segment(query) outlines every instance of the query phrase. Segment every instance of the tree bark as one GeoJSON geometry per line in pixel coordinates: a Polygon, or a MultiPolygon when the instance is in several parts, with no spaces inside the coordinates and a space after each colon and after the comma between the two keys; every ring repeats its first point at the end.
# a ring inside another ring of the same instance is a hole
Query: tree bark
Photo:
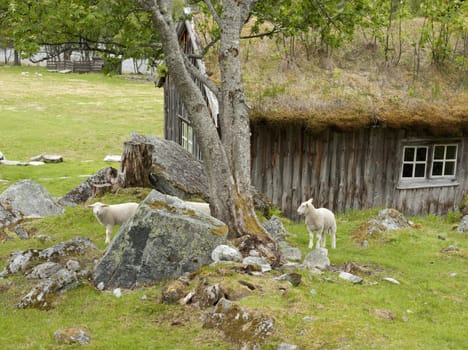
{"type": "Polygon", "coordinates": [[[122,187],[150,187],[149,175],[151,170],[153,147],[150,143],[142,143],[131,141],[124,142],[120,169],[119,184],[122,187]]]}
{"type": "Polygon", "coordinates": [[[244,237],[244,241],[252,242],[241,246],[250,248],[255,247],[274,265],[280,264],[280,254],[275,242],[260,224],[255,214],[251,191],[250,172],[250,130],[243,83],[240,57],[240,32],[253,4],[252,0],[223,0],[222,15],[213,14],[221,29],[219,60],[221,74],[221,83],[218,91],[214,91],[217,96],[220,106],[219,117],[222,139],[210,114],[202,94],[196,83],[185,65],[184,54],[180,48],[168,0],[150,1],[140,1],[151,13],[155,29],[160,35],[165,57],[165,61],[178,92],[188,113],[200,147],[209,184],[210,207],[213,215],[227,224],[230,229],[228,239],[244,237]]]}

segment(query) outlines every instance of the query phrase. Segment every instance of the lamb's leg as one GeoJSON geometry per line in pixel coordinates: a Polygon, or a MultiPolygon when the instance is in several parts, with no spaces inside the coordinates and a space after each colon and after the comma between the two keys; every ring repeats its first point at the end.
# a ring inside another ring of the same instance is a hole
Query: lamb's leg
{"type": "Polygon", "coordinates": [[[316,248],[321,248],[322,246],[323,229],[324,228],[317,230],[316,239],[317,239],[316,248]]]}
{"type": "Polygon", "coordinates": [[[110,238],[112,233],[113,225],[106,225],[106,237],[105,242],[106,244],[110,243],[110,238]]]}
{"type": "Polygon", "coordinates": [[[327,232],[328,231],[324,230],[323,229],[321,237],[322,239],[321,238],[322,247],[325,248],[326,248],[326,240],[327,232]]]}
{"type": "Polygon", "coordinates": [[[312,249],[313,247],[314,236],[314,232],[313,230],[309,230],[309,249],[312,249]]]}
{"type": "Polygon", "coordinates": [[[336,247],[336,228],[332,228],[331,231],[331,244],[333,249],[337,248],[336,247]]]}

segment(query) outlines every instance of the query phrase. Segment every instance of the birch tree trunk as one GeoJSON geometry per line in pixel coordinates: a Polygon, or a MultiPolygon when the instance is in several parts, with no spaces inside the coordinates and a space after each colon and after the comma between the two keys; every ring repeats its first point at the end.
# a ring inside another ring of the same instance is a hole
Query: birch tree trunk
{"type": "MultiPolygon", "coordinates": [[[[255,213],[251,190],[250,169],[250,128],[242,78],[240,47],[240,33],[253,5],[252,0],[223,0],[221,17],[213,11],[213,17],[221,29],[219,60],[221,82],[218,88],[211,82],[209,86],[218,98],[220,109],[219,116],[220,134],[212,119],[202,94],[192,76],[184,58],[184,54],[180,48],[170,6],[170,0],[139,1],[151,14],[155,30],[159,33],[164,52],[166,65],[188,113],[200,147],[209,184],[210,207],[213,215],[227,224],[230,230],[229,238],[237,240],[238,246],[244,253],[255,248],[274,265],[280,264],[280,254],[275,242],[266,232],[260,224],[255,213]]],[[[212,4],[207,0],[208,7],[212,4]]]]}

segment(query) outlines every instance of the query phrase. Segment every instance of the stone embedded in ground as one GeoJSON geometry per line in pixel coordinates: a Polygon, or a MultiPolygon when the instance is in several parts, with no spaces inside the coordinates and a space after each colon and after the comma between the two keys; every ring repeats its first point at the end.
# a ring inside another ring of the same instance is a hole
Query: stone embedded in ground
{"type": "Polygon", "coordinates": [[[77,343],[80,344],[89,344],[91,340],[91,334],[89,330],[85,327],[65,327],[56,331],[54,334],[55,339],[58,344],[66,344],[68,345],[77,343]]]}
{"type": "Polygon", "coordinates": [[[34,266],[34,267],[28,275],[28,278],[35,279],[43,279],[51,277],[51,276],[59,271],[62,267],[63,266],[58,263],[54,262],[44,262],[44,263],[34,266]]]}
{"type": "Polygon", "coordinates": [[[30,180],[22,180],[8,187],[0,196],[0,204],[3,208],[8,210],[14,217],[15,222],[25,218],[41,218],[51,215],[55,215],[64,213],[64,209],[54,200],[44,187],[30,180]]]}
{"type": "Polygon", "coordinates": [[[301,261],[302,257],[302,254],[300,249],[299,248],[290,246],[287,242],[283,241],[279,241],[279,246],[281,253],[282,257],[288,261],[301,261]]]}
{"type": "Polygon", "coordinates": [[[242,308],[238,305],[226,299],[222,298],[216,305],[213,311],[207,311],[203,317],[203,328],[215,328],[221,330],[229,341],[237,345],[242,349],[259,349],[264,341],[273,334],[275,321],[272,317],[253,311],[242,308]]]}
{"type": "Polygon", "coordinates": [[[185,297],[186,293],[186,284],[179,280],[173,280],[168,283],[162,290],[161,295],[161,302],[164,303],[169,304],[173,304],[178,302],[185,297]]]}
{"type": "Polygon", "coordinates": [[[465,232],[468,232],[468,215],[465,215],[461,220],[460,224],[458,225],[457,232],[461,234],[465,232]]]}
{"type": "Polygon", "coordinates": [[[364,280],[360,277],[347,272],[342,271],[339,273],[339,277],[354,284],[357,284],[362,282],[364,280]]]}
{"type": "Polygon", "coordinates": [[[330,261],[328,257],[328,250],[325,248],[317,248],[306,255],[303,262],[303,267],[310,270],[317,268],[321,270],[328,268],[330,265],[330,261]]]}
{"type": "Polygon", "coordinates": [[[31,289],[29,293],[21,299],[17,306],[17,307],[22,309],[32,307],[42,309],[49,309],[52,305],[52,301],[55,297],[56,293],[59,293],[75,287],[79,284],[76,273],[63,268],[62,268],[47,279],[43,280],[31,289]]]}
{"type": "Polygon", "coordinates": [[[261,257],[251,256],[247,256],[249,257],[245,257],[242,261],[243,265],[247,266],[250,265],[256,265],[260,267],[261,268],[261,272],[267,272],[272,270],[271,266],[265,258],[261,257]]]}
{"type": "Polygon", "coordinates": [[[284,240],[285,236],[289,235],[289,234],[284,227],[284,226],[279,218],[275,216],[272,216],[269,220],[263,223],[262,225],[269,234],[278,241],[280,241],[284,240]]]}
{"type": "Polygon", "coordinates": [[[216,263],[219,262],[238,262],[242,261],[242,256],[240,252],[234,247],[226,245],[218,245],[213,251],[211,255],[212,260],[216,263]]]}

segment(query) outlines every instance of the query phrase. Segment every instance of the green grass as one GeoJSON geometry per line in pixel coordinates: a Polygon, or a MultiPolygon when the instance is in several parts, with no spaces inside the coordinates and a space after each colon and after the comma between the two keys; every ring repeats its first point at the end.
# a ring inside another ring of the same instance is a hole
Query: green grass
{"type": "Polygon", "coordinates": [[[151,82],[126,79],[120,76],[105,76],[98,74],[64,74],[50,73],[41,68],[0,66],[0,113],[1,117],[0,138],[0,150],[8,160],[28,161],[31,157],[41,154],[61,154],[64,158],[64,164],[41,167],[27,167],[19,169],[0,166],[0,190],[4,189],[12,182],[22,178],[30,178],[42,184],[55,195],[82,182],[78,175],[93,174],[105,165],[102,161],[107,154],[121,154],[123,142],[129,139],[131,132],[162,136],[163,110],[163,98],[161,89],[156,89],[151,82]]]}
{"type": "MultiPolygon", "coordinates": [[[[302,349],[467,349],[466,329],[468,322],[468,237],[452,230],[453,213],[450,217],[425,216],[411,218],[419,227],[392,232],[370,240],[367,248],[361,247],[352,237],[357,227],[379,213],[377,209],[353,212],[337,215],[338,225],[337,249],[329,251],[331,262],[336,268],[350,261],[369,268],[370,274],[361,274],[363,284],[353,285],[338,278],[338,273],[330,271],[318,276],[301,269],[302,281],[298,288],[273,279],[282,273],[276,270],[261,276],[240,275],[224,268],[211,267],[202,269],[199,276],[213,283],[219,282],[235,290],[242,290],[239,280],[248,281],[258,287],[250,295],[238,302],[244,307],[274,316],[276,331],[262,348],[274,350],[282,342],[295,344],[302,349]],[[397,285],[384,281],[385,276],[395,278],[402,284],[397,285]],[[442,252],[449,244],[458,247],[457,251],[442,252]],[[380,317],[386,313],[393,318],[380,317]]],[[[56,197],[63,195],[85,179],[82,175],[94,173],[106,164],[101,159],[108,153],[119,154],[130,132],[162,134],[162,93],[150,83],[137,82],[119,77],[107,77],[100,75],[58,75],[30,68],[0,67],[1,151],[10,159],[26,160],[39,153],[59,153],[64,155],[66,162],[38,167],[0,167],[0,191],[18,180],[30,178],[41,183],[56,197]],[[30,76],[22,76],[20,71],[31,71],[30,76]],[[42,77],[35,77],[34,71],[41,71],[42,77]]],[[[191,307],[159,304],[159,299],[164,282],[132,291],[125,291],[120,299],[108,292],[97,292],[86,279],[80,287],[60,295],[54,302],[54,307],[47,311],[31,309],[21,310],[14,307],[35,283],[18,276],[12,276],[0,281],[0,349],[235,349],[233,345],[225,342],[219,332],[202,328],[201,312],[191,307]],[[92,342],[85,346],[55,344],[54,331],[66,326],[86,326],[91,332],[92,342]]],[[[41,249],[77,236],[89,237],[104,253],[104,228],[97,223],[90,210],[82,206],[66,209],[65,214],[28,222],[23,225],[35,236],[46,235],[53,239],[45,242],[33,238],[23,241],[6,232],[11,238],[0,243],[0,270],[5,266],[12,252],[33,248],[41,249]]],[[[304,224],[284,221],[292,235],[287,240],[307,254],[308,235],[304,224]]],[[[103,197],[102,201],[113,203],[143,199],[148,190],[129,189],[103,197]]],[[[199,281],[195,281],[188,289],[194,289],[199,281]]]]}

